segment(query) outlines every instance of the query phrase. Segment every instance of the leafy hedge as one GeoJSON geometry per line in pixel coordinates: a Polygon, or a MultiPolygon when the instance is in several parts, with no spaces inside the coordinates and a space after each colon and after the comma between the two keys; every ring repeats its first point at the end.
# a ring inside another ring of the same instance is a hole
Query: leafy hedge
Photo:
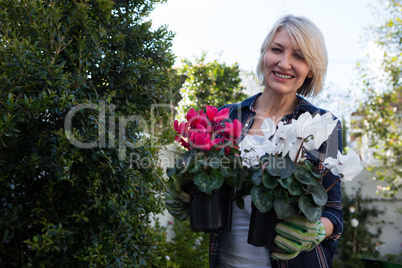
{"type": "Polygon", "coordinates": [[[167,90],[170,86],[170,68],[174,62],[171,47],[172,34],[164,28],[151,31],[151,23],[144,20],[158,0],[115,1],[109,0],[73,1],[65,0],[1,0],[0,5],[0,238],[0,267],[19,267],[28,265],[34,267],[130,267],[153,266],[154,251],[165,242],[150,226],[149,214],[161,212],[162,203],[158,195],[164,188],[160,170],[156,163],[159,143],[167,137],[156,135],[151,139],[145,139],[143,133],[150,133],[152,114],[165,121],[168,114],[160,109],[152,111],[153,104],[168,103],[167,90]],[[76,111],[71,118],[71,131],[66,131],[69,126],[66,119],[70,111],[76,111]],[[76,146],[78,141],[91,146],[87,149],[76,146]],[[129,162],[133,154],[138,163],[129,162]]]}

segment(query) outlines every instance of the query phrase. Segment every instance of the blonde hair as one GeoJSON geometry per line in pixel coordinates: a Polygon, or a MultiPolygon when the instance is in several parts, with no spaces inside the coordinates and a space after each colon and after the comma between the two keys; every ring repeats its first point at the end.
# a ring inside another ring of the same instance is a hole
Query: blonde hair
{"type": "Polygon", "coordinates": [[[316,96],[323,88],[324,81],[328,63],[328,57],[324,38],[318,27],[310,20],[304,17],[298,17],[291,15],[286,15],[276,22],[262,44],[260,57],[258,62],[256,71],[260,84],[264,85],[265,81],[264,62],[265,54],[272,42],[277,32],[283,29],[287,30],[295,47],[299,47],[313,75],[312,78],[306,78],[302,86],[297,91],[298,94],[304,96],[316,96]]]}

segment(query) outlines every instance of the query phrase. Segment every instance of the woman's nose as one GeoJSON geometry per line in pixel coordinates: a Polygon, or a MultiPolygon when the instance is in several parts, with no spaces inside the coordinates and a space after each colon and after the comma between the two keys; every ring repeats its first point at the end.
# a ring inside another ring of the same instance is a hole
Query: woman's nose
{"type": "Polygon", "coordinates": [[[283,54],[278,64],[278,66],[285,69],[289,69],[291,65],[291,60],[289,56],[290,55],[283,54]]]}

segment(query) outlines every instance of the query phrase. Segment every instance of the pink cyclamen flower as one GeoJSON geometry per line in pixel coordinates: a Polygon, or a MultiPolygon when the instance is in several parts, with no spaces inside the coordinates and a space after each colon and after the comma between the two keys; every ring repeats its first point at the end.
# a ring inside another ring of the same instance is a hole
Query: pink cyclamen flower
{"type": "Polygon", "coordinates": [[[240,137],[242,126],[241,122],[238,120],[236,119],[232,122],[234,123],[225,122],[225,127],[224,131],[226,139],[230,141],[235,141],[240,137]]]}
{"type": "Polygon", "coordinates": [[[198,132],[199,133],[195,133],[192,135],[192,139],[194,146],[202,150],[211,150],[212,147],[218,143],[220,139],[219,138],[212,140],[211,139],[211,135],[209,134],[198,132]]]}
{"type": "Polygon", "coordinates": [[[188,133],[189,133],[189,137],[191,141],[194,141],[195,137],[197,133],[201,133],[205,136],[207,133],[211,134],[211,130],[209,126],[206,128],[202,125],[200,124],[195,127],[190,129],[188,133]]]}
{"type": "Polygon", "coordinates": [[[206,105],[206,113],[208,118],[212,124],[216,124],[223,120],[224,119],[228,118],[229,114],[229,109],[227,108],[223,109],[220,111],[215,107],[206,105]]]}
{"type": "Polygon", "coordinates": [[[190,126],[191,128],[195,128],[200,124],[204,126],[205,128],[208,126],[208,122],[209,122],[207,117],[203,112],[202,110],[199,110],[197,113],[192,107],[188,112],[186,116],[187,122],[190,126]]]}
{"type": "Polygon", "coordinates": [[[179,142],[183,147],[189,150],[190,148],[189,142],[188,144],[183,138],[178,135],[175,137],[175,141],[179,142]]]}
{"type": "MultiPolygon", "coordinates": [[[[226,108],[219,111],[216,107],[206,105],[207,112],[204,114],[203,110],[196,111],[194,108],[190,108],[186,115],[187,122],[179,123],[176,119],[174,122],[174,129],[178,135],[174,139],[181,144],[185,148],[189,150],[195,147],[205,150],[210,150],[214,147],[216,149],[220,149],[223,147],[215,146],[220,143],[224,144],[226,140],[232,142],[234,146],[238,138],[240,137],[242,126],[241,122],[236,119],[231,123],[225,122],[225,124],[220,124],[221,121],[228,118],[230,109],[226,108]]],[[[225,153],[229,153],[230,149],[225,147],[225,153]]]]}
{"type": "Polygon", "coordinates": [[[174,128],[176,131],[178,135],[187,136],[188,130],[188,124],[185,122],[183,122],[179,124],[177,119],[176,121],[175,119],[174,124],[174,128]]]}
{"type": "Polygon", "coordinates": [[[194,117],[196,117],[198,113],[196,112],[194,108],[190,108],[188,112],[187,113],[186,117],[187,121],[189,121],[194,117]]]}

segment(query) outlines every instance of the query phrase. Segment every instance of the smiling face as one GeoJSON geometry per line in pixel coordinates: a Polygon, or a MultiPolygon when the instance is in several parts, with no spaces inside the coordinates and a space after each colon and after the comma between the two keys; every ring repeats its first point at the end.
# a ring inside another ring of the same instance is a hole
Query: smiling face
{"type": "Polygon", "coordinates": [[[291,94],[295,95],[297,91],[303,84],[307,76],[308,78],[312,77],[312,73],[306,61],[303,57],[299,48],[295,47],[287,30],[281,28],[275,35],[273,40],[265,54],[264,59],[265,85],[266,90],[271,90],[278,94],[285,94],[283,95],[291,94]]]}

